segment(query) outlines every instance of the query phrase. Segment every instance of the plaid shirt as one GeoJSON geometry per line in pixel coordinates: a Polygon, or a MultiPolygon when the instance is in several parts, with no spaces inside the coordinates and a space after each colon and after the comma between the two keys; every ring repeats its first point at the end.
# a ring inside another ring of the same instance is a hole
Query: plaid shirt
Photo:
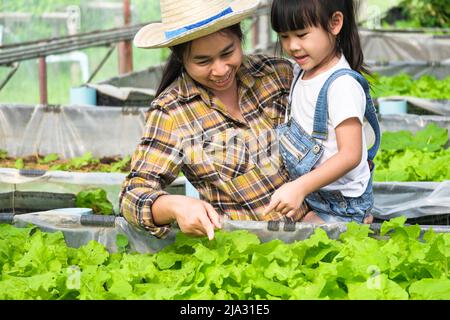
{"type": "MultiPolygon", "coordinates": [[[[185,73],[153,101],[147,117],[145,133],[132,158],[131,171],[125,180],[120,198],[121,213],[126,220],[137,226],[147,230],[156,237],[164,237],[169,230],[169,225],[157,226],[153,223],[151,208],[154,201],[161,195],[168,194],[163,189],[175,180],[181,171],[199,192],[201,199],[210,203],[219,213],[236,220],[276,220],[283,218],[281,214],[273,213],[262,217],[262,212],[269,202],[274,191],[289,180],[278,151],[278,143],[274,129],[284,121],[288,95],[293,76],[291,64],[287,60],[259,55],[246,56],[237,74],[240,106],[244,121],[234,119],[227,111],[223,103],[203,87],[198,85],[185,73]]],[[[308,207],[302,206],[302,213],[308,207]]]]}

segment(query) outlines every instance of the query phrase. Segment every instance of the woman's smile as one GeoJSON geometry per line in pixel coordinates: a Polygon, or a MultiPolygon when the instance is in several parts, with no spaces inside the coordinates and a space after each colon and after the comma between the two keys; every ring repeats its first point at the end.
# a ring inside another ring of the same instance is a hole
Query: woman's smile
{"type": "Polygon", "coordinates": [[[212,80],[215,84],[216,86],[221,87],[227,86],[232,78],[232,73],[233,75],[232,69],[227,75],[219,80],[212,80]]]}

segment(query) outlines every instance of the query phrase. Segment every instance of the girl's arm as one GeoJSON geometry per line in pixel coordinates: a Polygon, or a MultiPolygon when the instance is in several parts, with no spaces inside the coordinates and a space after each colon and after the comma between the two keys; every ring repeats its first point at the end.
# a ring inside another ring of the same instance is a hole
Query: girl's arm
{"type": "Polygon", "coordinates": [[[299,208],[305,197],[309,194],[337,180],[356,167],[360,164],[362,153],[362,124],[358,118],[354,117],[345,120],[336,127],[336,135],[338,152],[317,168],[291,182],[287,183],[280,188],[273,194],[269,206],[265,208],[264,215],[274,210],[290,217],[294,214],[296,209],[299,208]]]}
{"type": "Polygon", "coordinates": [[[361,161],[362,151],[362,125],[358,118],[350,118],[345,120],[336,127],[336,135],[338,152],[321,165],[305,175],[295,180],[296,184],[304,190],[303,193],[306,195],[319,189],[337,180],[359,165],[361,161]]]}

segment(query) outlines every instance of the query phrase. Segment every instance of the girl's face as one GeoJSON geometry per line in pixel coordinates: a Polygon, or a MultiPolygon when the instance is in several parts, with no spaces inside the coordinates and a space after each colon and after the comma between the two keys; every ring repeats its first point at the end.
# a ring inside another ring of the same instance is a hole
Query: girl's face
{"type": "Polygon", "coordinates": [[[283,50],[297,62],[303,70],[311,76],[319,74],[324,71],[326,71],[328,66],[332,64],[333,60],[338,59],[335,52],[335,39],[326,31],[319,27],[309,27],[305,29],[285,32],[279,34],[283,50]]]}
{"type": "Polygon", "coordinates": [[[184,58],[184,66],[188,74],[196,81],[214,92],[225,92],[232,89],[236,83],[236,74],[242,63],[243,57],[243,53],[240,40],[236,35],[230,33],[218,31],[214,33],[192,41],[190,49],[184,58]]]}
{"type": "Polygon", "coordinates": [[[281,43],[284,51],[296,61],[305,72],[304,77],[310,78],[327,70],[335,64],[340,59],[340,53],[336,51],[336,37],[341,31],[344,18],[342,12],[338,11],[333,14],[330,23],[330,31],[326,30],[321,27],[314,26],[303,29],[279,33],[281,43]]]}

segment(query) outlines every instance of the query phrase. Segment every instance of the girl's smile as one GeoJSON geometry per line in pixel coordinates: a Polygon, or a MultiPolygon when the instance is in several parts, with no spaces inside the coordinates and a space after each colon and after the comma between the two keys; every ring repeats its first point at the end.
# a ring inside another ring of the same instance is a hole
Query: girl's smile
{"type": "Polygon", "coordinates": [[[305,64],[307,61],[309,56],[307,55],[296,55],[292,57],[295,59],[294,60],[301,66],[305,64]]]}

